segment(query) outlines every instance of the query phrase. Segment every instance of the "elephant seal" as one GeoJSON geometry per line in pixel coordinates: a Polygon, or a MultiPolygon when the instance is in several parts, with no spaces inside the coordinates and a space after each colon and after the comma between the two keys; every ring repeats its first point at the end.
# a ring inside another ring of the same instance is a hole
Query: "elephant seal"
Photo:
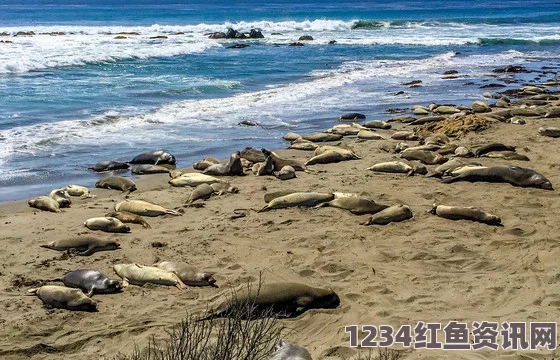
{"type": "Polygon", "coordinates": [[[234,315],[240,315],[244,319],[256,319],[264,317],[289,318],[297,317],[310,309],[336,309],[340,304],[340,297],[332,290],[312,287],[298,283],[271,283],[262,285],[258,288],[239,289],[231,296],[220,304],[213,314],[202,320],[209,319],[227,317],[234,315]],[[247,308],[254,310],[247,314],[247,308]]]}
{"type": "Polygon", "coordinates": [[[412,218],[413,214],[411,210],[408,206],[399,204],[391,206],[375,214],[365,223],[362,225],[386,225],[392,222],[400,222],[412,218]]]}
{"type": "Polygon", "coordinates": [[[302,346],[296,344],[292,344],[288,343],[283,340],[280,340],[276,347],[276,351],[273,355],[269,360],[312,360],[310,353],[302,346]]]}
{"type": "Polygon", "coordinates": [[[361,130],[358,128],[351,125],[345,124],[341,124],[343,125],[337,125],[325,131],[325,132],[335,134],[339,134],[344,136],[353,135],[357,135],[361,130]]]}
{"type": "Polygon", "coordinates": [[[291,149],[307,151],[312,151],[314,150],[319,146],[315,143],[311,142],[307,140],[300,139],[293,142],[288,148],[291,149]]]}
{"type": "Polygon", "coordinates": [[[266,157],[271,156],[274,161],[274,166],[276,171],[282,170],[281,169],[281,168],[288,165],[293,167],[296,171],[302,171],[306,170],[306,165],[301,162],[297,160],[285,159],[279,157],[276,153],[269,150],[262,148],[264,149],[261,149],[262,152],[266,157]]]}
{"type": "Polygon", "coordinates": [[[102,188],[116,190],[120,190],[123,192],[127,192],[129,193],[135,191],[137,188],[135,182],[130,179],[124,177],[118,176],[112,176],[100,180],[95,183],[95,188],[102,188]]]}
{"type": "Polygon", "coordinates": [[[106,232],[121,233],[125,233],[130,232],[130,227],[126,225],[118,219],[110,217],[97,217],[95,218],[91,218],[85,221],[84,224],[88,229],[93,230],[100,230],[106,232]]]}
{"type": "Polygon", "coordinates": [[[301,138],[301,135],[292,132],[288,132],[287,134],[283,136],[283,139],[289,142],[292,142],[296,140],[301,138]]]}
{"type": "Polygon", "coordinates": [[[140,216],[136,214],[125,211],[118,211],[120,212],[114,211],[116,212],[111,212],[105,215],[105,217],[110,217],[115,218],[119,220],[124,223],[134,223],[142,225],[145,228],[151,228],[151,226],[140,216]]]}
{"type": "Polygon", "coordinates": [[[181,175],[171,179],[168,183],[173,186],[178,187],[184,187],[188,186],[191,187],[195,187],[203,183],[211,184],[216,183],[224,183],[227,181],[209,175],[198,173],[183,173],[181,175]]]}
{"type": "Polygon", "coordinates": [[[501,152],[493,152],[487,153],[481,156],[482,157],[495,158],[500,158],[506,160],[508,160],[530,161],[530,160],[527,156],[520,154],[517,153],[513,151],[505,151],[501,152]]]}
{"type": "MultiPolygon", "coordinates": [[[[474,154],[471,150],[466,147],[462,146],[458,146],[453,153],[455,157],[465,157],[463,158],[469,157],[473,157],[474,155],[474,154]]],[[[443,155],[441,152],[437,152],[439,153],[443,155]]]]}
{"type": "Polygon", "coordinates": [[[224,182],[220,182],[222,183],[214,183],[210,184],[214,191],[217,195],[221,195],[225,193],[239,193],[239,189],[234,186],[229,185],[231,184],[224,182]]]}
{"type": "Polygon", "coordinates": [[[184,284],[191,286],[209,286],[217,288],[216,281],[212,273],[200,271],[200,270],[193,266],[185,263],[180,263],[165,261],[152,265],[158,268],[175,273],[184,284]]]}
{"type": "Polygon", "coordinates": [[[179,177],[184,174],[182,171],[176,170],[170,170],[169,173],[170,178],[173,179],[179,177]]]}
{"type": "Polygon", "coordinates": [[[41,196],[36,198],[28,200],[28,206],[36,208],[44,211],[57,212],[57,213],[61,212],[59,204],[57,201],[47,196],[41,196]]]}
{"type": "Polygon", "coordinates": [[[70,206],[72,202],[66,190],[61,188],[62,189],[55,189],[50,192],[48,196],[49,197],[58,202],[60,208],[65,208],[70,206]]]}
{"type": "Polygon", "coordinates": [[[415,141],[419,139],[419,138],[414,132],[408,131],[398,131],[394,133],[393,133],[391,137],[391,138],[395,140],[408,141],[415,141]]]}
{"type": "Polygon", "coordinates": [[[278,191],[267,193],[264,196],[264,202],[268,203],[277,198],[280,197],[298,192],[297,190],[282,190],[278,191]]]}
{"type": "MultiPolygon", "coordinates": [[[[432,177],[441,177],[448,172],[448,171],[453,170],[466,165],[471,165],[464,161],[459,158],[453,158],[435,168],[434,172],[429,176],[432,177]]],[[[473,164],[478,166],[481,164],[473,164]]]]}
{"type": "Polygon", "coordinates": [[[274,175],[273,174],[275,167],[274,161],[273,157],[269,156],[267,156],[264,162],[254,164],[252,168],[252,171],[254,175],[259,176],[274,175]]]}
{"type": "Polygon", "coordinates": [[[435,151],[439,154],[444,155],[456,154],[457,149],[462,148],[466,149],[467,148],[458,145],[456,144],[450,143],[442,146],[438,149],[435,151]]]}
{"type": "Polygon", "coordinates": [[[390,206],[375,203],[373,200],[366,199],[353,197],[343,197],[341,198],[336,198],[328,202],[324,202],[317,205],[315,208],[328,207],[333,207],[342,209],[347,210],[356,215],[370,214],[374,214],[385,209],[390,206]]]}
{"type": "Polygon", "coordinates": [[[129,162],[132,164],[152,164],[154,165],[163,164],[176,165],[176,158],[172,155],[165,151],[161,150],[157,150],[155,151],[147,152],[136,156],[129,162]]]}
{"type": "Polygon", "coordinates": [[[396,161],[389,162],[385,162],[376,164],[364,170],[370,170],[375,172],[398,173],[404,173],[410,176],[416,174],[420,174],[424,175],[427,174],[427,170],[425,166],[421,165],[414,167],[402,162],[396,161]]]}
{"type": "Polygon", "coordinates": [[[357,136],[359,139],[368,140],[386,140],[384,137],[372,131],[368,130],[360,130],[357,136]]]}
{"type": "Polygon", "coordinates": [[[197,186],[190,195],[187,201],[188,205],[189,204],[197,200],[206,200],[210,198],[214,193],[214,190],[211,185],[204,183],[197,186]]]}
{"type": "Polygon", "coordinates": [[[441,164],[447,161],[447,158],[441,155],[431,151],[423,150],[406,149],[400,153],[401,158],[408,160],[417,160],[423,163],[428,165],[432,165],[441,164]]]}
{"type": "Polygon", "coordinates": [[[147,174],[168,173],[169,173],[170,169],[164,166],[159,165],[145,164],[140,164],[132,167],[131,169],[131,173],[140,175],[147,174]]]}
{"type": "Polygon", "coordinates": [[[549,190],[553,190],[552,184],[550,182],[545,176],[531,169],[514,166],[495,166],[493,167],[475,167],[467,169],[460,174],[441,180],[445,183],[452,183],[460,181],[479,182],[487,182],[508,183],[515,186],[524,187],[531,187],[549,190]]]}
{"type": "Polygon", "coordinates": [[[484,154],[494,151],[515,151],[515,147],[502,144],[503,143],[492,143],[480,147],[475,150],[474,153],[475,157],[480,157],[484,154]]]}
{"type": "Polygon", "coordinates": [[[308,160],[305,164],[306,166],[318,164],[322,164],[337,163],[342,161],[349,160],[343,155],[338,152],[331,150],[326,152],[325,152],[315,156],[308,160]]]}
{"type": "Polygon", "coordinates": [[[113,266],[114,272],[123,279],[122,286],[127,287],[129,283],[132,284],[141,286],[147,283],[170,286],[174,286],[183,291],[187,287],[175,273],[152,266],[145,266],[137,264],[117,264],[113,266]]]}
{"type": "Polygon", "coordinates": [[[438,205],[434,204],[433,208],[428,212],[434,215],[448,219],[453,220],[469,220],[484,223],[490,225],[501,225],[501,220],[498,216],[487,213],[481,210],[477,209],[473,207],[464,207],[452,206],[438,205]]]}
{"type": "Polygon", "coordinates": [[[372,129],[391,129],[392,125],[384,121],[375,120],[371,120],[363,124],[364,127],[372,129]]]}
{"type": "Polygon", "coordinates": [[[144,201],[140,200],[127,200],[120,202],[115,205],[115,211],[125,211],[130,212],[137,215],[153,217],[165,215],[170,214],[168,215],[182,216],[182,213],[171,209],[167,209],[161,206],[144,201]]]}
{"type": "Polygon", "coordinates": [[[236,151],[238,152],[233,153],[230,158],[227,164],[219,164],[221,163],[211,165],[203,170],[203,174],[212,175],[223,176],[227,175],[234,176],[245,176],[241,162],[240,152],[236,151]]]}
{"type": "Polygon", "coordinates": [[[39,288],[31,289],[28,291],[27,295],[35,295],[41,299],[44,304],[57,308],[80,311],[97,312],[97,303],[84,294],[81,290],[61,286],[51,285],[47,285],[39,288]]]}
{"type": "Polygon", "coordinates": [[[65,286],[72,288],[77,288],[82,290],[89,297],[95,294],[99,294],[116,293],[122,291],[122,287],[120,281],[114,280],[109,278],[100,272],[95,270],[85,269],[80,269],[78,270],[72,271],[59,278],[53,279],[50,281],[59,281],[63,282],[65,286]]]}
{"type": "Polygon", "coordinates": [[[78,185],[68,185],[65,189],[67,193],[71,196],[78,196],[81,198],[92,198],[95,196],[91,194],[90,190],[86,187],[78,185]]]}
{"type": "Polygon", "coordinates": [[[348,121],[359,120],[363,120],[367,117],[365,115],[360,113],[352,112],[353,113],[348,113],[341,116],[340,116],[339,120],[348,121]]]}
{"type": "Polygon", "coordinates": [[[339,134],[326,133],[322,132],[316,132],[302,137],[302,139],[307,140],[313,142],[326,142],[337,141],[342,140],[343,136],[339,134]]]}
{"type": "Polygon", "coordinates": [[[93,167],[91,167],[87,168],[90,169],[96,172],[105,172],[119,170],[128,170],[130,166],[129,164],[125,162],[109,161],[105,161],[103,162],[96,163],[93,167]]]}
{"type": "Polygon", "coordinates": [[[84,237],[78,237],[56,240],[44,245],[40,245],[41,247],[60,251],[66,251],[83,256],[88,256],[98,251],[105,251],[116,250],[120,248],[120,244],[114,240],[107,240],[86,236],[84,237]]]}
{"type": "Polygon", "coordinates": [[[216,159],[212,157],[208,157],[206,158],[193,164],[193,168],[196,170],[202,171],[209,167],[209,166],[220,163],[219,160],[216,159]]]}
{"type": "Polygon", "coordinates": [[[543,136],[546,136],[556,138],[560,137],[560,128],[556,127],[540,127],[538,130],[539,134],[543,136]]]}
{"type": "Polygon", "coordinates": [[[261,151],[254,149],[251,147],[246,147],[245,149],[240,152],[240,157],[241,157],[248,160],[253,163],[264,162],[266,157],[261,151]]]}
{"type": "Polygon", "coordinates": [[[283,167],[282,168],[279,172],[275,174],[276,178],[280,179],[281,180],[288,180],[296,177],[295,169],[292,167],[288,165],[283,167]]]}
{"type": "Polygon", "coordinates": [[[349,158],[356,159],[360,159],[360,157],[356,154],[355,154],[353,150],[347,147],[337,146],[327,145],[323,145],[325,146],[319,146],[315,149],[314,154],[315,156],[320,155],[329,151],[334,151],[339,153],[349,158]]]}
{"type": "Polygon", "coordinates": [[[332,193],[301,192],[298,192],[276,198],[271,201],[262,209],[259,212],[267,211],[273,209],[279,209],[283,208],[303,206],[307,207],[311,207],[319,204],[320,203],[330,201],[334,199],[334,194],[332,193]]]}

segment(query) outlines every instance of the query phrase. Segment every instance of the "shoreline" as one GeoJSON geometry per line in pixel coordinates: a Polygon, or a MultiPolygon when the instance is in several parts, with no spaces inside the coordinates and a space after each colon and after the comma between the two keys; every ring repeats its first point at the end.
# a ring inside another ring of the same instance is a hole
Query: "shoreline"
{"type": "MultiPolygon", "coordinates": [[[[56,359],[111,358],[119,353],[130,354],[135,344],[143,345],[151,335],[162,338],[164,329],[175,324],[188,313],[196,313],[217,302],[229,287],[258,279],[259,271],[264,271],[265,281],[301,282],[312,286],[333,288],[342,302],[336,310],[310,310],[296,319],[282,320],[293,330],[287,340],[305,346],[316,359],[351,358],[357,352],[350,348],[344,325],[414,325],[417,321],[446,323],[450,321],[551,321],[560,317],[557,294],[559,244],[555,239],[560,227],[557,222],[560,199],[554,193],[559,190],[558,155],[554,152],[559,140],[538,135],[537,129],[542,126],[560,126],[560,118],[526,118],[526,125],[492,122],[488,128],[450,141],[470,146],[498,141],[516,146],[519,153],[529,156],[530,161],[476,158],[483,165],[509,164],[532,168],[546,176],[557,189],[553,192],[504,184],[459,182],[450,185],[422,175],[372,173],[364,169],[378,162],[399,160],[396,155],[382,151],[380,145],[394,145],[401,141],[389,139],[397,129],[411,130],[416,127],[392,121],[392,130],[376,130],[389,140],[361,140],[346,136],[341,142],[351,147],[362,159],[310,166],[313,172],[297,172],[297,178],[285,181],[269,176],[224,177],[241,192],[209,198],[201,209],[182,207],[192,189],[170,187],[168,174],[142,175],[129,199],[143,199],[170,208],[184,208],[184,216],[145,217],[152,230],[131,223],[131,234],[109,234],[90,231],[81,224],[89,217],[102,216],[125,196],[118,191],[92,188],[95,199],[72,198],[73,206],[60,213],[49,213],[30,208],[24,200],[0,203],[5,249],[0,255],[0,305],[7,311],[0,337],[0,355],[15,359],[56,359]],[[78,268],[94,268],[117,280],[111,265],[126,262],[149,264],[162,261],[185,261],[214,273],[220,288],[189,288],[184,292],[164,286],[130,286],[121,294],[93,296],[99,303],[99,313],[93,314],[45,309],[37,297],[23,297],[24,292],[40,280],[49,279],[78,268]],[[289,208],[256,213],[264,205],[263,194],[286,189],[354,193],[383,204],[406,204],[412,208],[414,219],[384,226],[360,226],[368,216],[358,216],[337,208],[289,208]],[[42,243],[81,234],[120,241],[121,250],[96,253],[88,257],[70,256],[38,246],[42,243]],[[434,201],[447,205],[473,206],[502,217],[503,228],[466,221],[452,221],[427,214],[434,201]],[[246,209],[244,217],[233,219],[235,209],[246,209]],[[48,344],[55,352],[42,351],[39,344],[48,344]]],[[[425,354],[432,359],[511,358],[512,351],[453,352],[433,351],[425,354]]],[[[276,152],[284,158],[304,160],[313,156],[309,151],[280,149],[276,152]]],[[[558,351],[526,351],[523,355],[558,356],[558,351]]],[[[407,350],[404,358],[424,354],[407,350]]]]}

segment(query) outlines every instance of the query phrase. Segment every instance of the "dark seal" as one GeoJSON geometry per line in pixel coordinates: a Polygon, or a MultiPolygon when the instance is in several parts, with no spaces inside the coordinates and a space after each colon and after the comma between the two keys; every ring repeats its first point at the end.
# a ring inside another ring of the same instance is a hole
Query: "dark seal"
{"type": "Polygon", "coordinates": [[[549,190],[553,190],[551,183],[545,176],[531,169],[514,166],[494,166],[496,167],[478,168],[472,168],[462,173],[457,176],[443,179],[442,182],[447,183],[451,183],[460,181],[481,182],[508,183],[515,186],[524,187],[531,187],[549,190]]]}
{"type": "Polygon", "coordinates": [[[87,269],[81,269],[66,273],[64,276],[58,279],[54,279],[53,281],[62,281],[66,287],[79,288],[89,296],[96,294],[101,294],[114,293],[122,291],[122,286],[120,281],[111,279],[99,271],[87,269]]]}
{"type": "Polygon", "coordinates": [[[165,164],[176,165],[176,158],[172,155],[165,151],[161,150],[157,150],[155,151],[147,152],[136,156],[129,162],[132,164],[151,164],[156,165],[161,164],[165,164]]]}

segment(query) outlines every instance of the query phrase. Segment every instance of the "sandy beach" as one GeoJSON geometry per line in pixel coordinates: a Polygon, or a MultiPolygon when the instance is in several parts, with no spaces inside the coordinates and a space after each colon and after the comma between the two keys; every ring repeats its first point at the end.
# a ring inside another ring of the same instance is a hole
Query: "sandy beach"
{"type": "MultiPolygon", "coordinates": [[[[126,196],[119,191],[92,188],[95,199],[72,198],[74,204],[60,213],[50,213],[31,208],[26,201],[0,203],[1,237],[0,266],[0,358],[5,359],[112,359],[118,353],[129,354],[136,344],[142,347],[152,335],[164,339],[164,330],[179,322],[188,313],[200,313],[217,302],[228,288],[257,280],[262,270],[266,282],[298,282],[336,290],[342,302],[336,310],[312,310],[295,319],[283,320],[284,325],[293,330],[286,339],[306,347],[315,359],[350,358],[358,353],[349,347],[349,337],[343,329],[348,325],[415,325],[418,321],[442,323],[484,321],[552,322],[560,320],[559,219],[560,199],[556,192],[497,183],[442,183],[439,179],[418,175],[375,173],[364,170],[377,162],[399,160],[398,155],[380,150],[380,145],[396,145],[399,141],[389,139],[396,130],[411,130],[416,127],[392,121],[393,129],[376,131],[389,140],[364,141],[346,135],[342,143],[352,148],[362,159],[309,167],[313,172],[297,172],[297,178],[283,182],[270,176],[223,177],[240,189],[240,193],[211,197],[202,208],[182,207],[193,188],[170,187],[168,174],[145,175],[134,179],[139,188],[128,197],[148,201],[173,209],[184,209],[184,216],[146,217],[151,230],[132,223],[130,234],[110,234],[88,230],[83,224],[86,219],[106,214],[126,196]],[[132,285],[119,294],[94,296],[100,312],[88,313],[45,308],[37,297],[23,295],[29,288],[78,268],[92,268],[118,279],[111,266],[117,263],[152,264],[163,260],[187,262],[214,273],[220,288],[190,287],[183,293],[172,287],[146,285],[142,287],[132,285]],[[407,204],[413,211],[414,219],[384,226],[362,226],[368,215],[358,216],[337,208],[287,208],[260,213],[265,192],[284,190],[354,193],[382,204],[407,204]],[[120,250],[99,252],[89,256],[71,256],[39,246],[50,241],[81,234],[119,240],[120,250]],[[434,202],[447,205],[472,206],[501,217],[502,228],[465,220],[452,221],[428,214],[434,202]],[[246,217],[231,218],[242,209],[246,217]]],[[[560,127],[560,118],[527,117],[525,126],[495,121],[484,131],[472,132],[450,141],[471,148],[494,142],[515,146],[518,153],[530,157],[530,162],[487,158],[472,159],[485,165],[515,165],[534,169],[548,178],[556,189],[560,188],[558,139],[538,135],[539,126],[560,127]]],[[[441,351],[405,349],[406,359],[550,359],[560,357],[560,351],[441,351]]],[[[279,156],[306,161],[312,156],[312,151],[278,150],[279,156]]],[[[334,113],[332,126],[338,124],[334,113]]],[[[179,168],[187,166],[179,160],[179,168]]]]}

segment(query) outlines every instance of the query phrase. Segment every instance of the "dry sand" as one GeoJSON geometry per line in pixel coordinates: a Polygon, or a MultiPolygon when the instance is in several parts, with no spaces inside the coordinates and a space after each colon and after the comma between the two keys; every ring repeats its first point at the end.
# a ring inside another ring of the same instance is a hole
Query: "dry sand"
{"type": "MultiPolygon", "coordinates": [[[[125,196],[117,191],[94,189],[95,199],[73,199],[73,206],[60,213],[42,212],[27,206],[26,200],[0,204],[1,235],[0,266],[0,359],[110,359],[119,352],[130,353],[135,344],[144,345],[152,334],[164,337],[163,329],[177,323],[188,312],[199,313],[218,300],[228,287],[257,279],[260,271],[264,271],[266,281],[290,281],[334,289],[341,297],[341,306],[335,310],[312,310],[296,319],[283,321],[293,331],[288,339],[306,347],[316,359],[333,359],[353,356],[344,327],[351,324],[394,325],[455,321],[560,321],[560,217],[560,199],[557,192],[499,184],[462,182],[446,185],[433,178],[395,174],[374,174],[363,169],[377,162],[395,160],[396,156],[379,150],[381,143],[397,144],[396,140],[360,142],[348,136],[344,139],[363,159],[334,164],[311,166],[315,173],[298,172],[296,180],[280,181],[273,177],[244,176],[228,178],[232,185],[239,187],[240,193],[210,198],[204,208],[186,208],[183,217],[146,218],[152,230],[133,224],[131,234],[105,234],[88,230],[82,224],[86,219],[106,214],[125,196]],[[22,296],[31,285],[14,284],[17,279],[42,280],[57,277],[77,268],[94,268],[116,278],[111,265],[124,262],[151,264],[159,260],[184,261],[214,272],[221,288],[190,288],[183,292],[164,286],[130,286],[121,294],[95,296],[100,312],[88,313],[46,309],[38,298],[22,296]],[[381,226],[360,226],[368,218],[333,208],[311,209],[295,208],[256,213],[264,204],[265,187],[270,191],[289,189],[305,191],[336,191],[357,193],[385,204],[408,204],[414,212],[413,220],[381,226]],[[89,257],[65,256],[59,252],[39,247],[43,243],[78,234],[87,234],[120,240],[122,249],[111,252],[98,252],[89,257]],[[501,217],[504,227],[494,227],[475,222],[446,220],[426,213],[435,201],[448,205],[474,206],[501,217]],[[245,217],[232,220],[234,209],[250,209],[245,217]],[[164,243],[164,247],[153,247],[156,242],[164,243]]],[[[483,164],[513,164],[532,168],[545,175],[560,190],[558,140],[541,136],[536,131],[541,126],[560,126],[560,119],[528,119],[526,125],[498,123],[482,133],[471,133],[455,141],[468,146],[498,141],[517,146],[518,152],[529,156],[531,162],[479,159],[483,164]]],[[[130,198],[147,200],[171,208],[180,208],[193,189],[170,187],[167,174],[142,176],[130,198]]],[[[407,350],[407,359],[550,359],[560,357],[560,351],[459,351],[407,350]]],[[[313,155],[309,151],[283,150],[278,153],[285,157],[305,160],[313,155]]],[[[389,137],[394,130],[378,131],[389,137]]],[[[395,124],[395,129],[408,128],[403,124],[395,124]]]]}

